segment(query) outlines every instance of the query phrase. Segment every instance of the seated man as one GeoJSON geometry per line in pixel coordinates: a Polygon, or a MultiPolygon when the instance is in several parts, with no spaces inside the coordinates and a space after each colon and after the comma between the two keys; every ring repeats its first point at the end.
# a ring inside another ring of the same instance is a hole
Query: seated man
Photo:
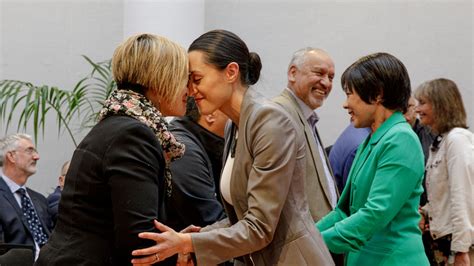
{"type": "Polygon", "coordinates": [[[36,172],[36,164],[40,157],[32,142],[31,137],[25,134],[12,134],[0,140],[0,160],[2,161],[3,167],[0,179],[0,242],[15,244],[33,245],[35,252],[35,258],[38,257],[40,248],[45,244],[48,239],[52,225],[46,198],[39,193],[25,186],[28,178],[36,172]]]}
{"type": "Polygon", "coordinates": [[[56,223],[57,218],[59,202],[61,197],[61,193],[63,189],[67,172],[69,167],[70,162],[66,161],[62,166],[60,175],[58,179],[58,185],[55,189],[53,193],[50,194],[47,198],[48,204],[50,211],[51,216],[53,223],[53,227],[56,223]]]}

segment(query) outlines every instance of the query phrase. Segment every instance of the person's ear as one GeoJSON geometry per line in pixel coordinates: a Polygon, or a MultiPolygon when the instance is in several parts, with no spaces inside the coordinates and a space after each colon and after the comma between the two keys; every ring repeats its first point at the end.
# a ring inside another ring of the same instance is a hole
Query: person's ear
{"type": "Polygon", "coordinates": [[[9,162],[13,162],[15,161],[15,157],[14,156],[15,152],[14,151],[10,151],[6,153],[6,155],[5,159],[11,161],[9,162]]]}
{"type": "Polygon", "coordinates": [[[288,74],[287,72],[288,77],[288,81],[291,82],[295,82],[296,80],[296,75],[297,69],[295,65],[291,65],[288,70],[288,74]]]}
{"type": "Polygon", "coordinates": [[[232,83],[238,80],[239,76],[239,65],[235,62],[230,62],[225,69],[225,73],[228,81],[231,83],[232,83]]]}
{"type": "Polygon", "coordinates": [[[383,99],[382,100],[382,95],[378,95],[375,100],[375,103],[380,104],[381,104],[383,99]]]}
{"type": "Polygon", "coordinates": [[[215,117],[214,113],[210,113],[212,114],[205,115],[205,119],[206,123],[210,125],[214,123],[216,121],[216,117],[215,117]]]}

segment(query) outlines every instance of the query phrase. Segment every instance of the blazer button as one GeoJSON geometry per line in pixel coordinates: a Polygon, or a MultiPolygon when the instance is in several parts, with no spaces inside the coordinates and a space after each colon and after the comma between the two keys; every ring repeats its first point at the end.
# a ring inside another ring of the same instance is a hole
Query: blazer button
{"type": "Polygon", "coordinates": [[[430,215],[429,220],[432,221],[432,217],[430,215]]]}

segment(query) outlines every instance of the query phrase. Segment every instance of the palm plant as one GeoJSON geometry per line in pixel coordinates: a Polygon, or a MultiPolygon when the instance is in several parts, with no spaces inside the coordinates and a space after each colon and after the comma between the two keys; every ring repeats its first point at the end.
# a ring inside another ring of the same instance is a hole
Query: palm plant
{"type": "Polygon", "coordinates": [[[58,135],[65,130],[71,138],[75,146],[77,146],[77,142],[74,135],[72,125],[78,120],[80,121],[79,130],[92,127],[96,123],[98,114],[103,102],[116,86],[111,73],[111,64],[110,60],[99,62],[95,62],[83,54],[83,58],[92,66],[92,70],[90,74],[78,81],[72,90],[66,90],[55,87],[47,86],[36,86],[28,82],[13,80],[0,80],[0,121],[4,123],[6,132],[13,121],[17,119],[17,130],[25,129],[29,126],[33,128],[35,142],[37,140],[40,130],[43,136],[47,119],[51,113],[56,114],[56,120],[58,135]],[[17,117],[13,114],[18,114],[20,118],[14,119],[17,117]]]}

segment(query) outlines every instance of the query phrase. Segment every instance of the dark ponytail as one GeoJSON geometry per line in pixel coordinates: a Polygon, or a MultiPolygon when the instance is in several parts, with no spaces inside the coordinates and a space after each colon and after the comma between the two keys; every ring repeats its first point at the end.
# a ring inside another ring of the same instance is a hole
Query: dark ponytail
{"type": "Polygon", "coordinates": [[[262,64],[260,58],[258,54],[254,52],[250,52],[250,56],[248,72],[248,76],[247,80],[249,85],[253,85],[254,84],[258,81],[260,76],[260,72],[262,68],[262,64]]]}

